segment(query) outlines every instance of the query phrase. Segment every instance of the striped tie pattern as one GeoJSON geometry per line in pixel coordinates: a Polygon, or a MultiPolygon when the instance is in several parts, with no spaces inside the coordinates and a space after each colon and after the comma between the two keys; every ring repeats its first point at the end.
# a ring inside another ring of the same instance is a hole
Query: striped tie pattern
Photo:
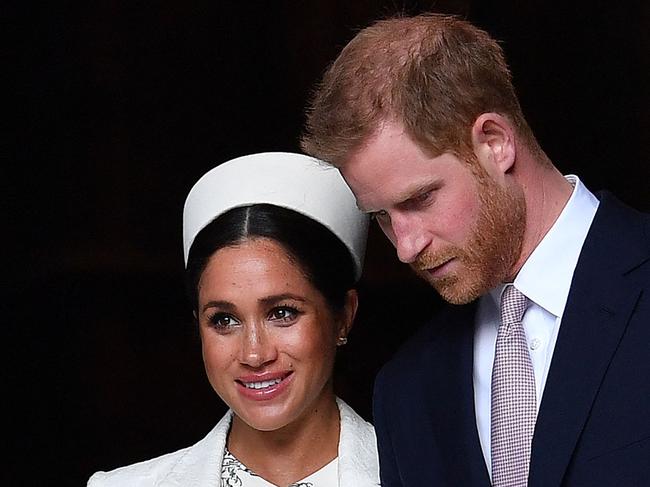
{"type": "Polygon", "coordinates": [[[492,374],[491,409],[491,430],[492,482],[494,487],[523,487],[527,485],[530,459],[531,444],[536,420],[536,398],[534,372],[528,350],[526,336],[522,324],[522,318],[527,306],[527,298],[512,285],[507,285],[502,294],[501,307],[501,324],[498,330],[492,374]]]}

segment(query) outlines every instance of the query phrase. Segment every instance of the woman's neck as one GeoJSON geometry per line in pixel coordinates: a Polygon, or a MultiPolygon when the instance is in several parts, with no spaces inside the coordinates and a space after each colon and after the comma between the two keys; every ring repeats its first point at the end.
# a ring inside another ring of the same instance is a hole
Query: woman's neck
{"type": "Polygon", "coordinates": [[[333,460],[337,456],[340,428],[340,417],[334,394],[330,393],[316,402],[295,421],[277,430],[271,431],[256,430],[234,415],[228,440],[228,448],[235,457],[258,475],[270,482],[282,487],[301,480],[333,460]]]}

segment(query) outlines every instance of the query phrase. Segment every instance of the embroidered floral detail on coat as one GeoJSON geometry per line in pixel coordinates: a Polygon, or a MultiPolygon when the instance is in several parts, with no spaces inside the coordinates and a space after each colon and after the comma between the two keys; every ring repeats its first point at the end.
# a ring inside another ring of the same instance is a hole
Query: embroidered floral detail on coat
{"type": "MultiPolygon", "coordinates": [[[[242,463],[226,448],[224,454],[221,472],[221,480],[220,487],[243,487],[243,482],[241,476],[242,473],[255,477],[260,477],[242,463]]],[[[296,482],[287,487],[314,487],[313,483],[309,482],[296,482]]]]}

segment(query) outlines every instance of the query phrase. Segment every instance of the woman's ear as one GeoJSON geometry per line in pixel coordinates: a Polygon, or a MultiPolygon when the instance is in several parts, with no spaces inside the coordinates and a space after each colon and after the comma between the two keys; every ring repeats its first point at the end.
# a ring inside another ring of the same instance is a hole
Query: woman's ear
{"type": "Polygon", "coordinates": [[[346,339],[353,325],[358,307],[358,292],[354,289],[347,291],[345,303],[341,319],[339,323],[337,339],[346,338],[346,339]]]}
{"type": "Polygon", "coordinates": [[[479,161],[488,172],[494,176],[497,173],[504,174],[511,170],[514,165],[516,157],[516,149],[515,132],[511,123],[508,118],[496,113],[483,113],[476,118],[471,130],[472,143],[474,151],[479,161]]]}

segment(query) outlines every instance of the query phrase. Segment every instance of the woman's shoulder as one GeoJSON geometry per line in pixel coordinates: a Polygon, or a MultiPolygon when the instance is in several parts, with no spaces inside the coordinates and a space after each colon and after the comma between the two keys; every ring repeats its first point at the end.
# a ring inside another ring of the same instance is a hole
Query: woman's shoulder
{"type": "Polygon", "coordinates": [[[107,472],[102,471],[94,473],[87,483],[87,487],[116,487],[120,486],[139,487],[148,487],[168,485],[188,486],[193,485],[203,485],[202,479],[220,471],[221,463],[227,435],[232,415],[230,410],[207,435],[194,445],[147,460],[115,469],[107,472]]]}
{"type": "Polygon", "coordinates": [[[92,475],[87,484],[88,487],[100,487],[122,486],[127,485],[136,487],[139,486],[150,486],[154,485],[167,473],[173,470],[173,468],[178,462],[192,447],[188,447],[183,449],[154,458],[126,466],[121,467],[110,471],[99,471],[92,475]]]}

